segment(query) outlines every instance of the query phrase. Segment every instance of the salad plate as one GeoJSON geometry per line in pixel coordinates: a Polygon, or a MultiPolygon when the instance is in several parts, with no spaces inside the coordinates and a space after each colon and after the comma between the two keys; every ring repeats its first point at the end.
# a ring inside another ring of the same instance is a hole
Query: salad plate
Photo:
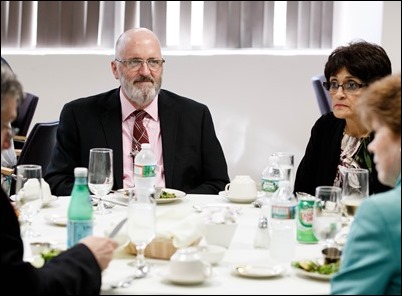
{"type": "MultiPolygon", "coordinates": [[[[166,188],[161,188],[160,191],[159,198],[155,199],[157,204],[162,204],[171,203],[176,201],[181,200],[186,196],[186,193],[182,191],[174,189],[166,188]]],[[[120,189],[115,192],[118,194],[114,194],[117,199],[128,204],[129,196],[130,195],[129,190],[134,190],[132,189],[120,189]]]]}
{"type": "Polygon", "coordinates": [[[334,263],[330,264],[324,264],[324,258],[318,258],[316,259],[310,260],[312,259],[306,259],[302,260],[294,261],[290,264],[295,273],[296,274],[303,277],[307,277],[320,280],[330,280],[334,275],[337,271],[339,267],[339,265],[334,265],[334,263]],[[330,268],[332,272],[330,273],[323,273],[318,272],[318,268],[330,268]],[[301,267],[302,264],[307,265],[312,264],[316,267],[309,270],[307,270],[301,267]]]}
{"type": "Polygon", "coordinates": [[[295,267],[292,267],[295,273],[298,275],[305,277],[309,277],[314,279],[325,280],[330,280],[334,274],[321,274],[317,272],[313,271],[314,272],[307,271],[303,269],[295,267]]]}

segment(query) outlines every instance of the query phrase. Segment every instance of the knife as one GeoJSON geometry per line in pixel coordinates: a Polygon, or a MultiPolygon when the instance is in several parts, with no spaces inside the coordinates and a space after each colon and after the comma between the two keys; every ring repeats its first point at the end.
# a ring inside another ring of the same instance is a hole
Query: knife
{"type": "Polygon", "coordinates": [[[114,238],[115,236],[121,229],[126,222],[127,220],[127,218],[125,218],[119,222],[113,229],[108,236],[110,238],[114,238]]]}
{"type": "MultiPolygon", "coordinates": [[[[112,204],[122,206],[126,206],[124,207],[128,206],[128,203],[121,202],[114,200],[113,200],[107,198],[103,198],[102,200],[103,202],[112,204]]],[[[90,195],[93,201],[94,200],[99,200],[99,198],[93,195],[90,195]]]]}

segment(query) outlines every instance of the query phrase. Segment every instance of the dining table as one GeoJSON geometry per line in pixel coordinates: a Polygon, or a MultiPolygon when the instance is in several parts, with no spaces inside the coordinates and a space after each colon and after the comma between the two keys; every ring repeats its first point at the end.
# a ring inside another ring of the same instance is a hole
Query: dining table
{"type": "MultiPolygon", "coordinates": [[[[112,288],[111,285],[133,274],[135,269],[127,263],[134,260],[135,256],[127,252],[123,243],[116,249],[112,260],[107,268],[102,272],[102,281],[101,294],[112,295],[136,294],[141,295],[149,294],[196,295],[216,294],[223,295],[277,295],[281,294],[306,295],[330,294],[330,284],[329,277],[317,277],[299,272],[288,263],[283,269],[282,273],[274,277],[242,276],[234,270],[237,265],[264,266],[271,266],[275,263],[270,256],[269,249],[255,248],[253,243],[258,229],[258,224],[262,209],[256,207],[251,203],[233,203],[222,195],[188,194],[169,203],[156,204],[156,212],[169,209],[182,210],[192,209],[202,215],[201,209],[209,205],[234,206],[239,212],[236,222],[238,224],[232,240],[224,255],[223,259],[217,264],[212,266],[212,274],[204,282],[197,284],[178,284],[170,282],[166,276],[168,269],[169,260],[146,258],[151,267],[149,273],[143,278],[134,280],[127,288],[112,288]]],[[[66,196],[54,197],[52,202],[42,209],[33,222],[33,227],[40,232],[40,236],[33,240],[50,242],[53,247],[65,249],[67,236],[66,219],[70,197],[66,196]]],[[[127,216],[127,207],[125,203],[116,199],[116,205],[111,209],[111,213],[104,215],[94,215],[94,234],[104,236],[115,225],[127,216]]],[[[304,244],[297,242],[295,236],[295,251],[293,260],[315,260],[321,256],[321,244],[304,244]]],[[[30,240],[24,240],[25,247],[24,258],[31,261],[33,256],[30,250],[30,240]]],[[[112,193],[108,198],[113,201],[112,193]]]]}

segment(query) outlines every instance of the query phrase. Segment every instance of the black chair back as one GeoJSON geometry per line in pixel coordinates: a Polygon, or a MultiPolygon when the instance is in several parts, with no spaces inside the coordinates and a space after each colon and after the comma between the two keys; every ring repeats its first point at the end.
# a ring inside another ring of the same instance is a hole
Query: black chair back
{"type": "Polygon", "coordinates": [[[52,122],[36,123],[33,128],[28,137],[21,151],[21,153],[17,161],[17,165],[24,164],[36,164],[42,166],[42,175],[44,176],[46,172],[46,169],[50,161],[53,149],[55,145],[56,141],[56,134],[59,122],[60,121],[54,121],[52,122]]]}
{"type": "Polygon", "coordinates": [[[332,110],[332,105],[331,98],[328,91],[325,89],[322,83],[326,80],[324,76],[325,75],[318,75],[313,77],[312,78],[312,84],[316,97],[317,101],[321,114],[325,114],[331,112],[332,110]]]}
{"type": "MultiPolygon", "coordinates": [[[[56,134],[59,122],[59,121],[36,123],[32,129],[27,139],[22,148],[21,153],[17,160],[17,165],[28,164],[36,164],[42,166],[42,176],[46,175],[46,170],[51,158],[52,154],[56,141],[56,134]]],[[[13,181],[11,185],[10,194],[14,194],[15,190],[15,181],[13,181]]]]}
{"type": "Polygon", "coordinates": [[[37,106],[39,98],[35,95],[29,93],[25,93],[24,95],[24,99],[17,109],[17,118],[12,122],[12,126],[19,129],[18,135],[22,136],[26,136],[28,132],[30,126],[37,106]]]}

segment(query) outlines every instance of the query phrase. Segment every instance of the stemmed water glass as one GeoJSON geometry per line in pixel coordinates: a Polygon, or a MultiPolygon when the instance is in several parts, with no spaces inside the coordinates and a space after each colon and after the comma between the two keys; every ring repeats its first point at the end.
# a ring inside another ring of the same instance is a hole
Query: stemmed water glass
{"type": "Polygon", "coordinates": [[[342,213],[340,201],[341,199],[341,188],[333,186],[320,186],[316,188],[315,198],[316,197],[313,208],[313,230],[314,234],[320,241],[324,241],[326,247],[332,247],[336,246],[335,239],[336,235],[341,231],[342,225],[342,213]]]}
{"type": "Polygon", "coordinates": [[[98,199],[98,204],[94,212],[95,214],[102,215],[110,213],[110,210],[106,210],[103,201],[104,197],[109,193],[113,186],[113,150],[108,148],[91,148],[90,152],[88,174],[88,186],[90,190],[98,199]]]}
{"type": "Polygon", "coordinates": [[[16,193],[16,205],[19,211],[22,219],[27,225],[25,229],[22,233],[23,238],[32,238],[40,235],[32,229],[32,221],[34,217],[38,214],[40,209],[42,206],[42,188],[41,184],[42,176],[42,169],[40,165],[18,165],[17,168],[16,193]]]}
{"type": "MultiPolygon", "coordinates": [[[[144,271],[148,270],[149,266],[145,260],[144,253],[146,246],[154,239],[156,232],[156,203],[153,197],[153,191],[148,192],[144,189],[140,192],[136,188],[135,195],[136,196],[130,196],[128,207],[128,223],[127,227],[130,240],[136,247],[137,257],[135,261],[129,263],[129,265],[134,266],[144,271]]],[[[129,192],[132,195],[133,191],[129,192]]]]}

